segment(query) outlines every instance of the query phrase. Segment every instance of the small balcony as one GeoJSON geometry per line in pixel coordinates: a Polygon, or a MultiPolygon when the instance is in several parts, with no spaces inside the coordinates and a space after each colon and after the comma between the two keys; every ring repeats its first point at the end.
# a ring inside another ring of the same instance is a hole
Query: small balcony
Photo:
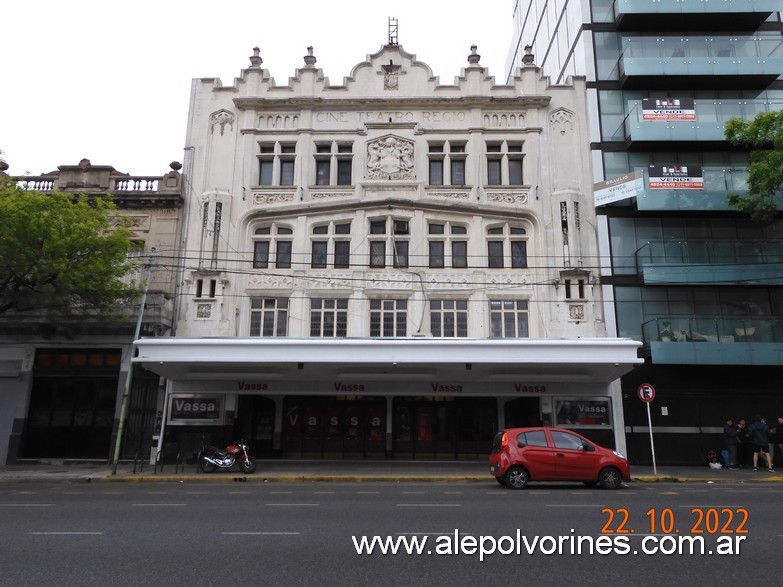
{"type": "Polygon", "coordinates": [[[624,88],[647,87],[675,88],[679,85],[690,87],[734,88],[742,86],[763,88],[775,80],[783,69],[783,47],[779,33],[745,36],[714,35],[704,36],[687,34],[661,37],[621,36],[621,53],[618,65],[621,82],[624,88]]]}
{"type": "Polygon", "coordinates": [[[655,364],[684,364],[763,365],[783,366],[783,318],[776,316],[735,316],[706,315],[702,316],[672,316],[653,319],[643,324],[643,349],[655,364]]]}
{"type": "Polygon", "coordinates": [[[716,23],[732,22],[734,30],[755,29],[772,13],[780,10],[780,0],[616,0],[612,5],[614,21],[620,30],[661,30],[671,26],[672,20],[690,22],[690,30],[694,30],[700,23],[713,29],[717,28],[716,23]]]}
{"type": "Polygon", "coordinates": [[[695,285],[714,284],[751,285],[783,285],[783,241],[759,240],[746,241],[730,240],[676,239],[656,239],[648,242],[635,252],[637,271],[645,284],[682,284],[695,285]]]}
{"type": "Polygon", "coordinates": [[[725,128],[727,121],[733,118],[752,119],[759,113],[783,110],[783,102],[759,100],[693,100],[693,108],[670,114],[665,113],[657,114],[649,109],[645,110],[641,100],[631,100],[629,104],[629,111],[622,126],[613,136],[624,139],[628,147],[656,148],[648,143],[680,141],[695,142],[725,142],[725,128]]]}

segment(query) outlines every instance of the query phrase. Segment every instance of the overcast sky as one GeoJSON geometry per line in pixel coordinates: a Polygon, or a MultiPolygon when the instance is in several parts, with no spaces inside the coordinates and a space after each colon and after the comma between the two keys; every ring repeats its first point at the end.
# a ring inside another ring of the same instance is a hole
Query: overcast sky
{"type": "Polygon", "coordinates": [[[398,18],[398,44],[430,66],[443,83],[451,83],[466,65],[471,44],[477,44],[482,64],[502,84],[512,31],[512,0],[396,0],[385,2],[362,0],[255,0],[251,1],[157,0],[112,1],[102,0],[13,0],[3,4],[0,49],[3,86],[0,92],[0,149],[12,175],[36,175],[55,170],[60,165],[75,165],[83,158],[134,175],[159,175],[167,172],[170,161],[182,161],[191,79],[218,76],[228,86],[249,63],[253,47],[260,47],[263,65],[281,86],[302,66],[307,46],[313,45],[317,64],[335,85],[356,65],[388,41],[388,16],[398,18]]]}

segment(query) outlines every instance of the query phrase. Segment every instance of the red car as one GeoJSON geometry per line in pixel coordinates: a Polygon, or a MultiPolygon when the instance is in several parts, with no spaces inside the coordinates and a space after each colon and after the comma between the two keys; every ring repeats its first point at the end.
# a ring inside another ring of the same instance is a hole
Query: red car
{"type": "Polygon", "coordinates": [[[543,427],[539,428],[517,428],[502,430],[495,436],[489,460],[490,472],[499,483],[513,489],[523,489],[529,481],[577,481],[610,489],[618,489],[624,481],[630,481],[630,469],[626,458],[617,451],[601,447],[572,431],[558,428],[543,427]]]}

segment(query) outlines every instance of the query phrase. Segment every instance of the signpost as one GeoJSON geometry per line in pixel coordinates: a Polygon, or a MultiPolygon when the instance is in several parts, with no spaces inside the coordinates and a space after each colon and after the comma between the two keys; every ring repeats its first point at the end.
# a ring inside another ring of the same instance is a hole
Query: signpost
{"type": "Polygon", "coordinates": [[[651,447],[653,470],[654,474],[657,475],[657,471],[655,455],[652,429],[650,408],[650,404],[653,400],[655,396],[655,389],[650,383],[642,383],[637,390],[637,394],[640,400],[646,404],[651,447]]]}

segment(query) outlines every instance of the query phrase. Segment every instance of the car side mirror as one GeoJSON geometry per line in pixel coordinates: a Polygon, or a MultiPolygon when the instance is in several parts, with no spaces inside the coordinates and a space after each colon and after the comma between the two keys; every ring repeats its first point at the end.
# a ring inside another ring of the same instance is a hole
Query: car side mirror
{"type": "Polygon", "coordinates": [[[595,446],[593,445],[588,443],[584,443],[583,445],[583,449],[587,452],[594,452],[595,450],[595,446]]]}

